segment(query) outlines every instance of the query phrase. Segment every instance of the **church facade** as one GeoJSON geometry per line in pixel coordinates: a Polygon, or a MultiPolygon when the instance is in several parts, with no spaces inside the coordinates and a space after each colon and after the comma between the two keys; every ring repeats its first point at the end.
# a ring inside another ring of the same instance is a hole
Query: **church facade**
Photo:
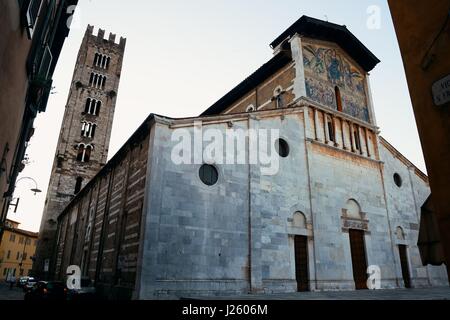
{"type": "Polygon", "coordinates": [[[58,217],[58,234],[55,245],[55,278],[64,279],[68,265],[79,265],[84,276],[94,280],[100,291],[111,297],[147,299],[181,296],[254,293],[290,292],[310,290],[351,290],[368,288],[368,270],[379,288],[418,287],[448,285],[445,267],[423,266],[417,245],[421,208],[430,194],[427,177],[378,134],[368,74],[380,61],[345,27],[303,16],[272,43],[274,57],[198,117],[175,119],[151,114],[119,151],[70,203],[58,217]],[[242,144],[236,139],[234,159],[242,158],[241,162],[221,161],[216,148],[212,153],[208,142],[243,131],[245,138],[242,144]],[[266,132],[272,162],[250,161],[254,151],[250,132],[266,132]],[[277,170],[267,173],[266,167],[275,163],[277,170]]]}

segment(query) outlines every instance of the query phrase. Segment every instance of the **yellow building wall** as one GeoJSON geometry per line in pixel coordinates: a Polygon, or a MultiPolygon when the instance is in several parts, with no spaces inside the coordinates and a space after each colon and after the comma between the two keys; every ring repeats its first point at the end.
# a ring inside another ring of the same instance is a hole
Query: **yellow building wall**
{"type": "Polygon", "coordinates": [[[35,255],[37,237],[26,236],[26,235],[8,230],[5,230],[3,236],[0,247],[0,279],[6,280],[9,272],[15,273],[15,277],[17,278],[21,276],[27,276],[31,270],[33,262],[31,258],[35,255]]]}

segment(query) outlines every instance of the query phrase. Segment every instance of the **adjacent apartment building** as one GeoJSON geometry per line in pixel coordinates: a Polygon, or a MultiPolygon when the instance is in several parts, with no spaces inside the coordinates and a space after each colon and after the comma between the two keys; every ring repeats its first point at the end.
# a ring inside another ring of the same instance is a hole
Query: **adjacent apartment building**
{"type": "MultiPolygon", "coordinates": [[[[435,264],[446,262],[448,267],[450,260],[450,133],[450,1],[446,0],[388,0],[404,64],[413,108],[429,177],[432,194],[427,204],[429,214],[424,215],[420,242],[424,261],[435,264]]],[[[450,276],[450,268],[447,271],[450,276]]]]}
{"type": "Polygon", "coordinates": [[[37,243],[38,233],[23,230],[19,228],[20,223],[8,219],[6,222],[2,241],[0,245],[0,279],[7,279],[11,276],[15,276],[16,278],[29,275],[31,271],[37,243]]]}
{"type": "Polygon", "coordinates": [[[33,122],[38,113],[45,111],[52,86],[52,77],[65,40],[69,32],[70,19],[73,14],[78,0],[0,0],[0,149],[0,238],[3,231],[8,209],[15,187],[17,177],[24,167],[23,160],[27,145],[34,132],[33,122]]]}

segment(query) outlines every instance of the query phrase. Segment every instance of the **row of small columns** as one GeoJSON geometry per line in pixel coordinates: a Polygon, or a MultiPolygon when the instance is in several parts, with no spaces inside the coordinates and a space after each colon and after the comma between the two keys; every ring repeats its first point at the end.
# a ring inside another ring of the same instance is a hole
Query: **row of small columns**
{"type": "Polygon", "coordinates": [[[369,140],[369,137],[371,130],[352,121],[343,117],[341,117],[333,113],[320,110],[312,106],[304,106],[305,110],[306,122],[309,123],[309,107],[314,111],[314,127],[311,132],[314,134],[314,140],[339,148],[364,156],[371,158],[375,157],[370,147],[375,142],[369,140]],[[321,120],[319,116],[320,112],[323,116],[323,124],[321,127],[320,124],[321,120]],[[329,125],[330,121],[333,130],[329,130],[329,125]],[[323,129],[323,142],[322,139],[321,132],[318,132],[323,129]],[[348,136],[344,133],[348,131],[348,136]],[[338,143],[342,141],[342,146],[338,143]],[[329,136],[331,132],[333,136],[329,136]]]}

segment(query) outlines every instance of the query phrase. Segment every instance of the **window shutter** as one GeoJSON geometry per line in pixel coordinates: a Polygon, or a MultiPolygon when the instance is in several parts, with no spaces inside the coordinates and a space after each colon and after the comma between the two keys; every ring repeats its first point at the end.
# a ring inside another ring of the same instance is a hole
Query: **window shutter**
{"type": "Polygon", "coordinates": [[[49,75],[51,65],[53,58],[51,51],[49,46],[46,46],[45,48],[43,57],[39,68],[38,77],[43,79],[47,80],[49,75]]]}
{"type": "Polygon", "coordinates": [[[28,9],[27,7],[26,14],[27,30],[29,39],[32,39],[36,24],[40,9],[41,8],[42,0],[30,0],[28,4],[28,9]]]}

